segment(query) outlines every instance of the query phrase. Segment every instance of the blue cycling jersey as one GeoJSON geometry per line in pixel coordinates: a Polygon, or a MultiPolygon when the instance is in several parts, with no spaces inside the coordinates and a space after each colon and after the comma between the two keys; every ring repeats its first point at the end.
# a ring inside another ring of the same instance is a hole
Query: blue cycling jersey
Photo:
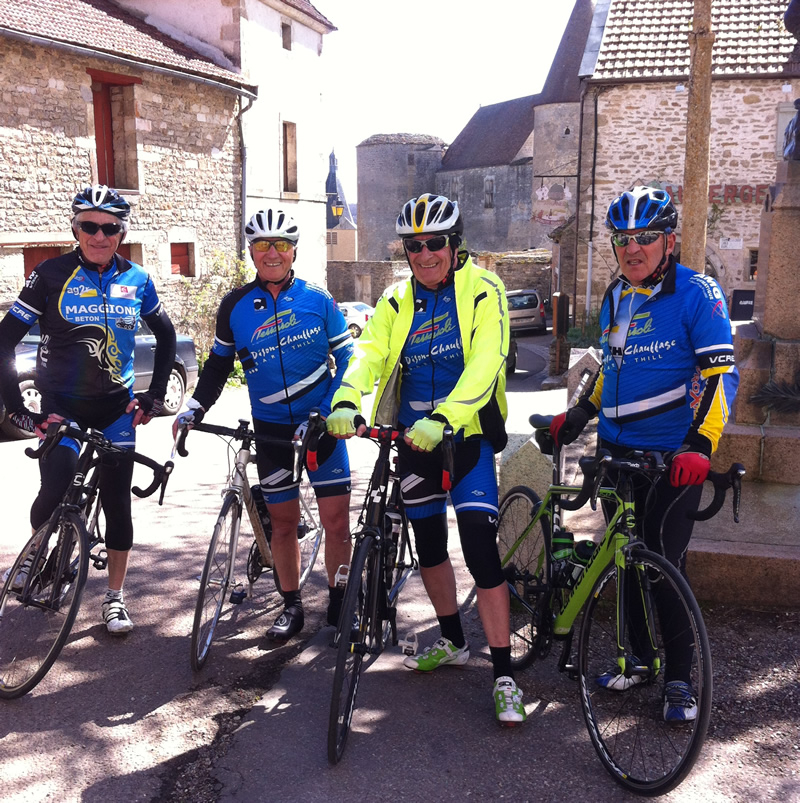
{"type": "Polygon", "coordinates": [[[689,442],[710,453],[714,449],[728,417],[738,384],[730,322],[722,290],[714,279],[675,263],[654,288],[633,287],[620,279],[612,283],[603,301],[600,317],[603,367],[596,383],[585,396],[599,413],[598,433],[606,441],[636,449],[673,450],[689,442]]]}
{"type": "Polygon", "coordinates": [[[41,263],[30,275],[8,314],[30,327],[39,320],[41,332],[41,341],[37,358],[37,385],[40,391],[58,393],[77,398],[98,398],[133,385],[135,336],[139,319],[161,312],[161,304],[150,276],[142,267],[117,255],[102,273],[82,260],[78,249],[70,253],[41,263]]]}
{"type": "MultiPolygon", "coordinates": [[[[353,350],[353,341],[343,316],[329,292],[314,284],[295,278],[274,298],[257,279],[229,293],[223,300],[218,311],[215,340],[212,350],[225,376],[232,370],[234,357],[238,357],[246,374],[253,416],[262,421],[274,423],[300,423],[307,420],[311,408],[319,407],[323,416],[329,415],[331,397],[338,387],[353,350]],[[332,376],[328,364],[328,353],[334,354],[337,368],[336,377],[332,376]]],[[[220,370],[202,372],[194,397],[206,410],[216,401],[222,388],[216,381],[220,370]]]]}
{"type": "Polygon", "coordinates": [[[432,291],[417,283],[415,289],[414,317],[401,357],[403,380],[400,389],[400,403],[398,420],[406,426],[410,426],[419,419],[430,415],[437,405],[443,403],[456,385],[464,371],[464,357],[460,330],[458,324],[455,289],[452,283],[437,291],[432,291]]]}

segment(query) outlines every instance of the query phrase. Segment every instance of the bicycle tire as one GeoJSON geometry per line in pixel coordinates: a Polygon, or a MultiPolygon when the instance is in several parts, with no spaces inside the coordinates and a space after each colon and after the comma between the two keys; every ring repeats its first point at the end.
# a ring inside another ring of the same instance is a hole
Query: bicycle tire
{"type": "MultiPolygon", "coordinates": [[[[298,525],[298,540],[300,556],[300,572],[298,589],[302,590],[312,571],[318,555],[324,532],[324,528],[321,523],[316,495],[310,482],[306,478],[301,483],[299,488],[300,518],[298,525]]],[[[278,593],[283,593],[279,575],[273,565],[273,577],[278,593]]]]}
{"type": "Polygon", "coordinates": [[[200,670],[206,662],[222,610],[227,597],[233,571],[233,542],[238,533],[238,527],[241,520],[242,509],[238,497],[233,493],[228,493],[224,500],[213,531],[201,577],[192,629],[191,644],[191,665],[194,670],[200,670]]]}
{"type": "Polygon", "coordinates": [[[329,716],[328,735],[328,759],[331,764],[337,764],[343,755],[349,733],[364,658],[372,649],[374,642],[374,623],[377,596],[372,586],[378,579],[377,574],[379,551],[373,535],[367,535],[362,538],[353,554],[335,639],[338,649],[329,716]]]}
{"type": "Polygon", "coordinates": [[[57,659],[68,639],[76,618],[88,573],[89,555],[88,535],[82,520],[73,513],[63,511],[30,538],[14,563],[0,594],[0,698],[9,699],[20,697],[34,688],[44,677],[57,659]],[[30,580],[16,590],[12,588],[25,558],[33,551],[41,557],[32,564],[41,567],[30,572],[30,580]],[[45,528],[44,541],[39,540],[45,528]]]}
{"type": "Polygon", "coordinates": [[[709,641],[700,610],[688,584],[675,567],[659,554],[637,548],[627,562],[626,581],[637,584],[625,594],[630,616],[637,616],[633,606],[650,599],[656,627],[656,650],[649,656],[637,655],[629,632],[619,635],[627,655],[634,655],[651,670],[640,682],[624,691],[612,691],[597,685],[596,678],[617,665],[617,571],[613,564],[606,568],[595,585],[585,612],[581,628],[578,659],[581,705],[592,742],[604,767],[621,786],[640,795],[653,796],[667,793],[683,781],[696,761],[707,731],[712,706],[712,673],[709,641]],[[663,721],[664,627],[667,623],[676,624],[681,634],[693,643],[693,656],[688,679],[697,696],[697,716],[693,722],[667,723],[663,721]],[[653,588],[662,594],[667,590],[675,595],[675,608],[667,611],[655,605],[653,588]],[[640,580],[647,578],[648,590],[640,580]]]}
{"type": "Polygon", "coordinates": [[[522,670],[533,662],[541,650],[540,621],[544,613],[541,608],[547,598],[549,569],[548,532],[545,519],[541,519],[534,529],[519,543],[517,542],[528,526],[541,501],[533,490],[525,486],[515,486],[506,493],[499,506],[498,530],[498,547],[504,574],[510,587],[510,626],[511,664],[514,669],[522,670]]]}

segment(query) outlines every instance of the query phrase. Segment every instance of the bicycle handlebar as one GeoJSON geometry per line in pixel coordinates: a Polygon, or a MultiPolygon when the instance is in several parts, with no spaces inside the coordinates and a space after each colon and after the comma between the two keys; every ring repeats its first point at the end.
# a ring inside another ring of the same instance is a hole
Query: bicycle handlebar
{"type": "MultiPolygon", "coordinates": [[[[287,440],[255,433],[249,426],[249,419],[239,419],[239,426],[235,428],[201,422],[189,426],[181,425],[176,447],[180,456],[185,457],[189,454],[185,444],[189,431],[193,429],[199,431],[245,441],[275,446],[287,446],[287,440]]],[[[315,408],[309,415],[309,425],[303,438],[293,442],[295,453],[293,472],[293,481],[298,481],[302,471],[303,456],[310,457],[312,445],[314,449],[314,457],[316,461],[316,446],[320,435],[325,432],[324,423],[319,415],[319,410],[315,408]]],[[[308,464],[309,470],[315,470],[312,466],[309,458],[308,464]]]]}
{"type": "MultiPolygon", "coordinates": [[[[609,469],[613,469],[650,474],[664,474],[669,468],[669,455],[666,462],[662,453],[655,451],[627,458],[615,458],[606,450],[601,449],[595,457],[584,457],[579,459],[579,465],[584,475],[584,481],[578,495],[571,500],[560,499],[561,508],[567,510],[578,510],[591,499],[593,508],[604,475],[609,469]]],[[[734,462],[727,471],[722,473],[710,471],[706,480],[714,485],[714,496],[710,503],[703,509],[688,513],[688,517],[698,521],[705,521],[717,514],[723,505],[728,488],[733,489],[733,520],[738,524],[741,499],[741,479],[745,473],[744,465],[734,462]]],[[[554,416],[535,414],[529,417],[529,422],[536,431],[534,436],[544,453],[553,453],[545,451],[550,445],[555,446],[553,437],[548,431],[554,416]]]]}
{"type": "Polygon", "coordinates": [[[46,436],[37,449],[25,448],[25,454],[34,459],[44,460],[64,436],[85,443],[90,443],[96,449],[102,452],[123,454],[131,457],[136,462],[152,470],[154,475],[152,483],[144,490],[135,486],[130,489],[138,498],[145,498],[152,495],[161,486],[161,492],[157,503],[162,506],[167,483],[174,466],[171,460],[161,464],[145,455],[113,443],[104,436],[102,432],[91,430],[86,431],[70,425],[65,421],[48,424],[46,436]]]}

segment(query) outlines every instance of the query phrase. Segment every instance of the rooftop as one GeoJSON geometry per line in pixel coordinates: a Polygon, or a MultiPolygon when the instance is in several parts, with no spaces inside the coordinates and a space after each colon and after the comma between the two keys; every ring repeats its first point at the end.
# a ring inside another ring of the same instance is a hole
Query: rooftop
{"type": "MultiPolygon", "coordinates": [[[[641,80],[687,78],[690,65],[689,36],[692,30],[694,0],[611,0],[604,3],[598,3],[595,22],[608,10],[598,57],[592,77],[593,81],[641,80]]],[[[786,0],[714,0],[712,8],[712,28],[715,38],[712,54],[713,76],[722,77],[781,74],[795,44],[793,36],[783,26],[783,16],[787,6],[786,0]]]]}
{"type": "MultiPolygon", "coordinates": [[[[169,68],[177,71],[218,81],[222,83],[254,90],[237,73],[219,66],[206,56],[164,33],[108,0],[1,0],[0,5],[0,36],[32,36],[53,42],[90,50],[102,58],[103,54],[116,57],[121,56],[142,64],[169,68]]],[[[293,0],[293,4],[301,4],[301,0],[293,0]]]]}

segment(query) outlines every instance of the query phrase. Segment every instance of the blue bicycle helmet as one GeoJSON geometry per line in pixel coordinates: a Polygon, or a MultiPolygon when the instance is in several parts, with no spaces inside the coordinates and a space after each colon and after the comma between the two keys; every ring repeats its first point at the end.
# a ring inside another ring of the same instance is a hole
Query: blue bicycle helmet
{"type": "Polygon", "coordinates": [[[104,185],[95,185],[86,188],[76,195],[72,203],[73,217],[83,212],[96,211],[108,213],[127,223],[131,210],[130,204],[115,190],[104,185]]]}
{"type": "Polygon", "coordinates": [[[668,234],[674,231],[678,223],[678,213],[668,193],[662,190],[646,186],[637,186],[624,192],[610,203],[605,223],[606,227],[613,231],[627,231],[641,229],[660,231],[668,234]]]}

